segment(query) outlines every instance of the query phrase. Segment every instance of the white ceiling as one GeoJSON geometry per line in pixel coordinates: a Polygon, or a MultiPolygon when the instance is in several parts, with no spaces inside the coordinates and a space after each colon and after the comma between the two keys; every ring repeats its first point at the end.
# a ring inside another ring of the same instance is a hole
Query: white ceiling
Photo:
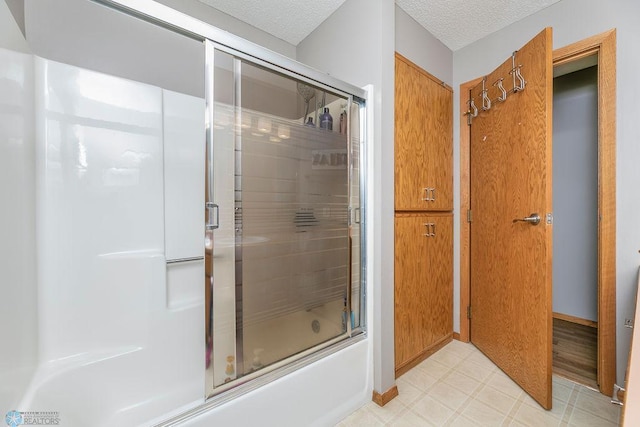
{"type": "Polygon", "coordinates": [[[208,5],[277,37],[291,44],[296,46],[344,3],[345,0],[198,0],[208,5]]]}
{"type": "MultiPolygon", "coordinates": [[[[452,51],[457,50],[465,46],[542,9],[561,0],[396,0],[397,5],[411,16],[452,51]]],[[[297,45],[337,9],[343,4],[344,0],[198,0],[288,42],[293,45],[297,45]]]]}
{"type": "Polygon", "coordinates": [[[453,51],[457,50],[555,3],[561,0],[396,0],[396,4],[400,7],[437,38],[453,51]]]}

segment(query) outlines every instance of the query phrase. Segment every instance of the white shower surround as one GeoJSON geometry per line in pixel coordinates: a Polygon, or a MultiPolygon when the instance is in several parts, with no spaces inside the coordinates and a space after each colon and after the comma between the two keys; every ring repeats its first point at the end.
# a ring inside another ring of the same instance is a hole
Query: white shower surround
{"type": "Polygon", "coordinates": [[[177,174],[180,164],[202,161],[204,132],[197,118],[205,116],[203,100],[166,91],[158,88],[37,58],[35,62],[36,100],[36,134],[39,351],[39,366],[19,408],[58,410],[71,425],[118,425],[141,423],[171,407],[187,405],[205,394],[201,380],[204,350],[201,289],[204,262],[169,266],[165,263],[172,254],[179,258],[203,255],[201,230],[187,226],[193,218],[201,219],[204,174],[177,174]],[[164,211],[164,201],[180,202],[182,212],[164,211]],[[165,148],[174,155],[164,157],[165,148]]]}

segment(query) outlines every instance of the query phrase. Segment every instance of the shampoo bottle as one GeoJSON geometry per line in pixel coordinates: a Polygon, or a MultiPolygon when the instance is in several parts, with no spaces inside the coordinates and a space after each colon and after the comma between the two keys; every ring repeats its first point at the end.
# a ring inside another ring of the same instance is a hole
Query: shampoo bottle
{"type": "Polygon", "coordinates": [[[323,112],[319,118],[319,127],[323,129],[332,130],[333,120],[333,119],[329,112],[329,108],[325,106],[323,112]]]}

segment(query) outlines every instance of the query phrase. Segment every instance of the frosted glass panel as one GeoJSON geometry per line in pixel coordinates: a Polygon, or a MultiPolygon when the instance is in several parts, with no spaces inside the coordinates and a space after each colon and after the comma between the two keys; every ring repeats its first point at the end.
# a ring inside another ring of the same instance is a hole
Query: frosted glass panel
{"type": "Polygon", "coordinates": [[[213,340],[212,376],[214,389],[249,374],[254,375],[263,369],[350,334],[360,323],[360,235],[359,182],[360,106],[349,98],[252,64],[217,50],[215,54],[212,159],[214,177],[209,201],[216,204],[220,226],[208,234],[212,241],[212,293],[211,312],[213,340]]]}
{"type": "Polygon", "coordinates": [[[291,136],[287,139],[251,132],[242,141],[242,184],[241,188],[243,249],[243,297],[244,361],[254,369],[262,364],[273,362],[338,335],[346,331],[342,321],[346,295],[348,248],[347,216],[348,210],[345,138],[333,133],[305,127],[260,114],[256,118],[269,120],[272,127],[289,126],[291,136]]]}

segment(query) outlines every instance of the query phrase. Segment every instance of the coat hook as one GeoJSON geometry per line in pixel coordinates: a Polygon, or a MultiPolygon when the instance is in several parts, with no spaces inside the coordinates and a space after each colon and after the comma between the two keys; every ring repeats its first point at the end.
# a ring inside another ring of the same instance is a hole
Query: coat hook
{"type": "Polygon", "coordinates": [[[525,79],[523,77],[520,72],[522,65],[518,65],[515,70],[515,75],[518,80],[519,80],[518,89],[519,91],[524,90],[526,83],[525,79]]]}
{"type": "Polygon", "coordinates": [[[474,99],[472,98],[468,101],[470,108],[474,111],[470,113],[471,117],[475,118],[478,114],[478,108],[475,106],[474,99]]]}
{"type": "Polygon", "coordinates": [[[513,92],[516,92],[524,90],[526,82],[522,75],[521,76],[520,70],[522,66],[520,64],[516,66],[516,55],[517,51],[514,51],[512,55],[512,68],[509,74],[513,75],[513,92]]]}
{"type": "Polygon", "coordinates": [[[491,101],[487,94],[488,90],[485,86],[486,79],[486,75],[482,81],[482,108],[485,112],[491,108],[491,101]]]}
{"type": "Polygon", "coordinates": [[[499,101],[503,102],[505,101],[507,97],[507,93],[504,87],[503,86],[503,82],[504,78],[500,78],[495,83],[494,81],[493,86],[498,86],[496,87],[500,90],[501,94],[497,99],[499,101]]]}

